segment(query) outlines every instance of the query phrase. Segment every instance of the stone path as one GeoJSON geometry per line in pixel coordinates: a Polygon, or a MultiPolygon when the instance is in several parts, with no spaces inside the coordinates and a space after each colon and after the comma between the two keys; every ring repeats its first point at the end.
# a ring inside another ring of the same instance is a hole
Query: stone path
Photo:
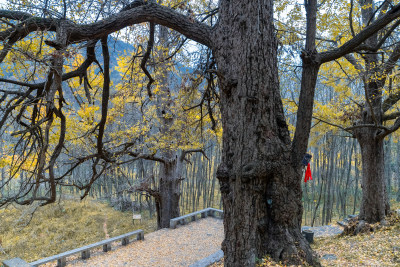
{"type": "Polygon", "coordinates": [[[164,229],[147,234],[144,241],[135,241],[126,246],[113,247],[112,251],[106,253],[93,251],[91,254],[91,258],[87,260],[78,260],[70,261],[68,266],[159,266],[188,266],[212,254],[221,248],[221,243],[223,239],[223,220],[208,217],[188,224],[184,226],[179,226],[175,229],[164,229]]]}
{"type": "Polygon", "coordinates": [[[302,230],[310,230],[314,232],[314,237],[329,236],[340,234],[343,232],[343,228],[338,226],[330,225],[325,225],[323,226],[319,226],[315,227],[305,226],[302,227],[302,230]]]}

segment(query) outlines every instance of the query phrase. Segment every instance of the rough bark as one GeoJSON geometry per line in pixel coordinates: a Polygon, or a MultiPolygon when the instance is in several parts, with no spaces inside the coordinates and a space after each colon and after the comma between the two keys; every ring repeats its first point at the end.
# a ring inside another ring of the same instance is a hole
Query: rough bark
{"type": "Polygon", "coordinates": [[[359,218],[370,223],[375,223],[383,220],[388,213],[390,209],[388,198],[386,190],[386,185],[384,177],[384,153],[383,140],[374,138],[376,134],[376,129],[363,129],[362,133],[358,135],[358,140],[361,148],[362,164],[362,199],[359,218]]]}
{"type": "MultiPolygon", "coordinates": [[[[396,174],[397,184],[398,188],[396,189],[398,190],[397,193],[396,201],[400,201],[400,164],[397,164],[396,171],[397,169],[396,174]]],[[[400,162],[400,143],[397,143],[397,162],[400,162]]]]}
{"type": "Polygon", "coordinates": [[[160,168],[159,197],[155,198],[156,202],[157,212],[157,223],[158,229],[164,228],[168,228],[169,226],[170,219],[175,218],[180,216],[179,203],[180,198],[181,194],[180,189],[180,184],[182,180],[180,176],[181,172],[181,163],[177,160],[162,164],[161,164],[160,168]]]}
{"type": "Polygon", "coordinates": [[[385,180],[387,193],[389,202],[390,202],[392,189],[392,136],[388,136],[390,137],[385,140],[384,141],[384,150],[385,156],[384,160],[385,164],[385,171],[384,178],[385,180]]]}
{"type": "Polygon", "coordinates": [[[251,1],[234,0],[220,2],[220,20],[216,30],[215,40],[218,45],[214,53],[220,77],[222,122],[223,126],[223,138],[222,161],[217,173],[220,184],[225,217],[224,221],[225,239],[222,246],[225,254],[225,266],[254,266],[256,259],[268,254],[276,260],[286,260],[291,263],[301,264],[305,259],[311,264],[315,264],[310,247],[303,237],[300,230],[302,212],[300,174],[292,165],[290,137],[284,116],[280,95],[277,68],[277,46],[272,19],[272,1],[267,1],[262,6],[259,2],[251,1]]]}
{"type": "Polygon", "coordinates": [[[354,195],[353,210],[352,214],[355,214],[357,203],[358,194],[359,178],[359,162],[357,157],[355,157],[355,176],[354,191],[354,195]]]}

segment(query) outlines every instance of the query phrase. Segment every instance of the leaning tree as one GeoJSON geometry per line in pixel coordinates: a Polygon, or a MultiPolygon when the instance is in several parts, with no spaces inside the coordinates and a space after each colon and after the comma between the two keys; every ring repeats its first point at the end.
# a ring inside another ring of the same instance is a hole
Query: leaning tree
{"type": "MultiPolygon", "coordinates": [[[[185,14],[179,10],[160,5],[153,2],[140,0],[128,5],[121,11],[92,23],[80,23],[75,19],[67,19],[66,4],[59,17],[35,16],[19,11],[0,10],[0,16],[4,22],[0,36],[3,46],[0,56],[2,62],[13,46],[37,32],[55,33],[53,40],[46,40],[46,44],[54,49],[48,57],[48,74],[45,82],[32,82],[33,76],[22,82],[9,78],[1,78],[0,81],[20,86],[19,90],[6,90],[1,100],[5,101],[0,126],[12,118],[23,130],[15,133],[29,138],[25,142],[33,147],[35,169],[30,181],[13,196],[2,199],[2,203],[12,201],[26,205],[37,200],[44,204],[56,201],[56,187],[63,184],[63,179],[68,173],[58,176],[55,168],[57,161],[64,147],[66,127],[64,112],[63,81],[75,77],[81,77],[91,63],[96,63],[94,57],[88,57],[78,69],[64,73],[63,62],[73,44],[88,42],[88,51],[97,40],[101,41],[104,61],[103,65],[104,77],[101,107],[101,119],[96,129],[96,153],[78,159],[77,164],[90,160],[94,162],[93,175],[88,184],[79,188],[88,190],[93,183],[113,162],[113,156],[126,152],[132,146],[125,146],[111,151],[104,146],[103,139],[108,110],[107,105],[110,89],[108,35],[131,25],[148,22],[166,26],[211,49],[217,68],[209,71],[219,77],[220,105],[223,130],[222,162],[217,171],[223,202],[225,239],[222,245],[226,258],[225,266],[253,266],[256,260],[269,253],[274,259],[300,264],[305,261],[314,265],[319,265],[300,229],[302,213],[301,194],[301,160],[306,151],[310,128],[316,77],[320,64],[342,56],[354,49],[378,29],[383,27],[400,14],[397,6],[380,19],[370,25],[341,47],[334,50],[318,54],[315,49],[315,27],[308,27],[309,40],[303,53],[303,77],[295,136],[291,143],[280,94],[277,67],[277,43],[273,21],[273,1],[229,0],[219,0],[218,21],[213,27],[198,21],[192,12],[185,14]],[[53,127],[56,122],[56,145],[51,145],[53,127]],[[47,194],[39,194],[41,185],[46,184],[47,194]]],[[[316,7],[316,1],[306,1],[307,8],[316,7]]],[[[310,17],[310,26],[315,25],[315,18],[310,17]]]]}

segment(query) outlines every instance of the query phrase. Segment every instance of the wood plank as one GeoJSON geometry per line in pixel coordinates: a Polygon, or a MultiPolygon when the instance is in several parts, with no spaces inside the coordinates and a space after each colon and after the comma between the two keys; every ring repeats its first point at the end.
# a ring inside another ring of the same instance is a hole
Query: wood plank
{"type": "Polygon", "coordinates": [[[211,208],[208,208],[194,212],[178,217],[174,218],[170,220],[170,228],[175,229],[178,223],[183,224],[185,223],[185,219],[187,218],[191,218],[191,221],[195,221],[198,214],[201,214],[201,218],[205,218],[209,215],[213,217],[216,217],[216,213],[219,213],[220,216],[218,217],[223,218],[223,211],[218,209],[211,208]]]}
{"type": "MultiPolygon", "coordinates": [[[[142,229],[131,232],[115,237],[103,240],[89,245],[78,248],[68,251],[52,256],[42,259],[36,261],[31,263],[30,262],[31,266],[39,266],[39,265],[54,261],[85,251],[89,251],[94,248],[102,246],[111,244],[113,242],[125,239],[128,239],[129,242],[129,237],[136,235],[141,239],[137,240],[143,239],[144,235],[144,231],[142,229]]],[[[104,252],[104,248],[103,246],[103,250],[104,252]]],[[[61,262],[61,266],[63,266],[62,264],[61,262]]],[[[90,251],[89,254],[90,256],[90,251]]]]}
{"type": "Polygon", "coordinates": [[[30,265],[22,259],[20,258],[14,258],[12,259],[11,259],[3,261],[3,266],[6,267],[29,267],[30,265]]]}

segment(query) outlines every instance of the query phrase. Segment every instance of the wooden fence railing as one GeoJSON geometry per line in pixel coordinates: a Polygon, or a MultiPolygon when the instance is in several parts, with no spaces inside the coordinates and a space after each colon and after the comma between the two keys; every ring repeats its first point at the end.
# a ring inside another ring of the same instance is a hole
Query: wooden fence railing
{"type": "Polygon", "coordinates": [[[182,225],[186,224],[188,222],[192,221],[196,221],[199,215],[203,218],[208,217],[206,216],[216,217],[216,213],[218,213],[220,218],[223,218],[223,211],[218,209],[212,208],[207,208],[202,210],[187,214],[170,220],[170,228],[175,229],[178,223],[182,225]]]}
{"type": "Polygon", "coordinates": [[[50,262],[57,261],[57,266],[62,267],[66,266],[66,261],[67,257],[76,254],[81,253],[81,258],[86,259],[90,258],[90,251],[95,248],[103,246],[103,252],[107,252],[111,250],[111,243],[121,240],[124,246],[130,243],[130,237],[135,236],[137,240],[144,240],[144,234],[143,230],[138,230],[131,232],[115,237],[103,240],[99,242],[68,251],[52,256],[29,263],[26,262],[19,258],[10,259],[3,262],[4,267],[34,267],[50,262]]]}

